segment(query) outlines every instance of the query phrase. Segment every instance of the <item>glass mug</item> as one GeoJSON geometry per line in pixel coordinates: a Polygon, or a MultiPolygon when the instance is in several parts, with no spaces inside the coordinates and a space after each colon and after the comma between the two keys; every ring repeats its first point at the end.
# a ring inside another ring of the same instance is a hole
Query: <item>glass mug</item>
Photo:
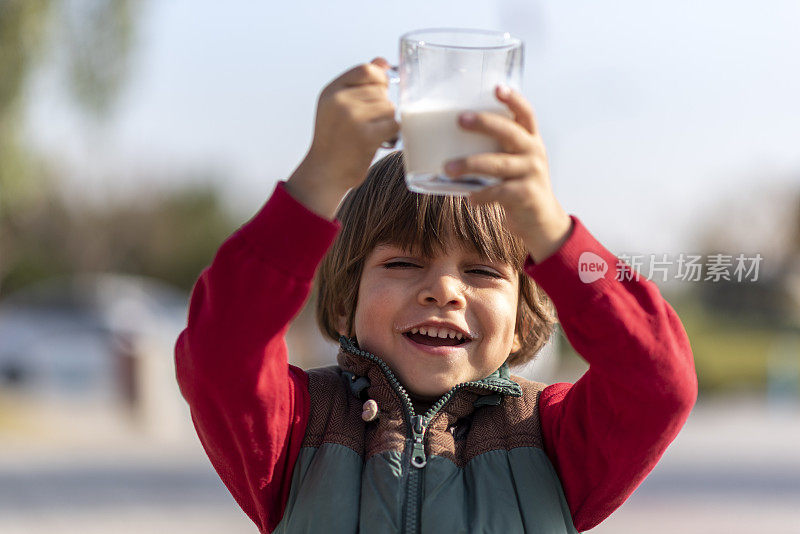
{"type": "MultiPolygon", "coordinates": [[[[496,177],[475,175],[452,179],[444,173],[444,165],[447,161],[474,154],[500,151],[497,141],[485,134],[463,130],[458,123],[458,116],[465,111],[492,112],[514,118],[507,107],[496,99],[495,92],[496,85],[503,84],[520,91],[523,71],[523,42],[505,32],[468,29],[421,29],[401,35],[399,65],[386,71],[391,83],[399,83],[400,133],[404,151],[406,184],[409,190],[420,193],[444,195],[463,195],[500,182],[496,177]]],[[[383,143],[383,148],[392,148],[395,143],[383,143]]]]}

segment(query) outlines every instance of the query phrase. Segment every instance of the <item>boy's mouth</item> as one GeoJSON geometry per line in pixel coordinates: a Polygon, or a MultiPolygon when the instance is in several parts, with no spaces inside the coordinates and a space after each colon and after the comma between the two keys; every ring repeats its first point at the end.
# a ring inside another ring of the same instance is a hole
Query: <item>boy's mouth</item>
{"type": "Polygon", "coordinates": [[[420,328],[414,328],[403,334],[412,341],[419,344],[430,346],[456,346],[464,344],[470,341],[469,337],[448,328],[422,327],[420,328]]]}

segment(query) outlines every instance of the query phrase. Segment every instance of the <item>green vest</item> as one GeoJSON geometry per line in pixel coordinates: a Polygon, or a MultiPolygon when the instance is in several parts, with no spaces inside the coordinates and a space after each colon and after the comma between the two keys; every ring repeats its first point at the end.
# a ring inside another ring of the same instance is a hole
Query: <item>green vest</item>
{"type": "Polygon", "coordinates": [[[576,533],[558,476],[543,449],[537,401],[545,385],[509,375],[507,364],[483,380],[459,384],[443,396],[424,414],[416,414],[409,396],[385,362],[342,337],[338,366],[309,370],[310,416],[302,448],[294,468],[291,489],[284,515],[275,533],[521,533],[576,533]],[[380,412],[375,421],[362,421],[362,407],[367,398],[376,401],[380,412]]]}

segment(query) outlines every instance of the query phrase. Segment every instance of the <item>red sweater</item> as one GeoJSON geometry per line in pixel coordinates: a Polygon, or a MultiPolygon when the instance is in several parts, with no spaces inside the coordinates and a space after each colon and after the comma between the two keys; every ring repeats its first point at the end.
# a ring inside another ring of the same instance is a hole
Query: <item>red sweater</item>
{"type": "MultiPolygon", "coordinates": [[[[290,322],[306,301],[316,268],[335,237],[340,225],[315,215],[291,197],[280,184],[260,211],[222,244],[210,266],[203,270],[192,292],[187,327],[180,335],[175,346],[177,379],[203,447],[233,497],[262,532],[271,532],[281,519],[290,487],[293,467],[304,436],[310,405],[307,376],[302,369],[288,364],[284,335],[290,322]]],[[[646,279],[617,281],[617,258],[602,246],[573,215],[572,233],[558,251],[537,265],[529,257],[525,270],[551,297],[567,340],[591,366],[575,384],[559,383],[548,386],[541,394],[539,407],[545,450],[560,478],[575,526],[580,532],[594,527],[620,506],[649,473],[683,425],[696,400],[697,382],[690,345],[680,320],[654,284],[646,279]],[[586,284],[579,277],[579,257],[588,250],[603,259],[609,265],[604,277],[586,284]]]]}

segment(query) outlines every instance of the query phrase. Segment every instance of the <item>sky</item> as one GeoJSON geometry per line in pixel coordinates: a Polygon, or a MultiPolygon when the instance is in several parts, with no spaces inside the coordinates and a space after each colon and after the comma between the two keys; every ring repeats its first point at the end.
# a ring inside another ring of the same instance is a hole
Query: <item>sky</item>
{"type": "MultiPolygon", "coordinates": [[[[70,169],[69,188],[85,198],[130,195],[154,186],[141,176],[163,177],[158,170],[173,170],[172,176],[213,176],[244,223],[265,202],[277,181],[288,177],[303,157],[311,141],[316,101],[322,87],[351,67],[381,55],[396,64],[399,35],[420,27],[460,27],[507,30],[526,41],[524,94],[534,106],[550,163],[551,178],[559,202],[613,252],[672,253],[691,252],[710,218],[728,217],[724,206],[772,189],[780,190],[800,183],[800,152],[796,143],[800,113],[800,3],[790,0],[761,3],[734,1],[609,2],[475,1],[417,1],[261,2],[189,0],[144,3],[129,81],[105,125],[89,124],[66,105],[56,77],[42,75],[29,94],[30,138],[70,169]]],[[[748,225],[731,212],[731,225],[748,225]]]]}

